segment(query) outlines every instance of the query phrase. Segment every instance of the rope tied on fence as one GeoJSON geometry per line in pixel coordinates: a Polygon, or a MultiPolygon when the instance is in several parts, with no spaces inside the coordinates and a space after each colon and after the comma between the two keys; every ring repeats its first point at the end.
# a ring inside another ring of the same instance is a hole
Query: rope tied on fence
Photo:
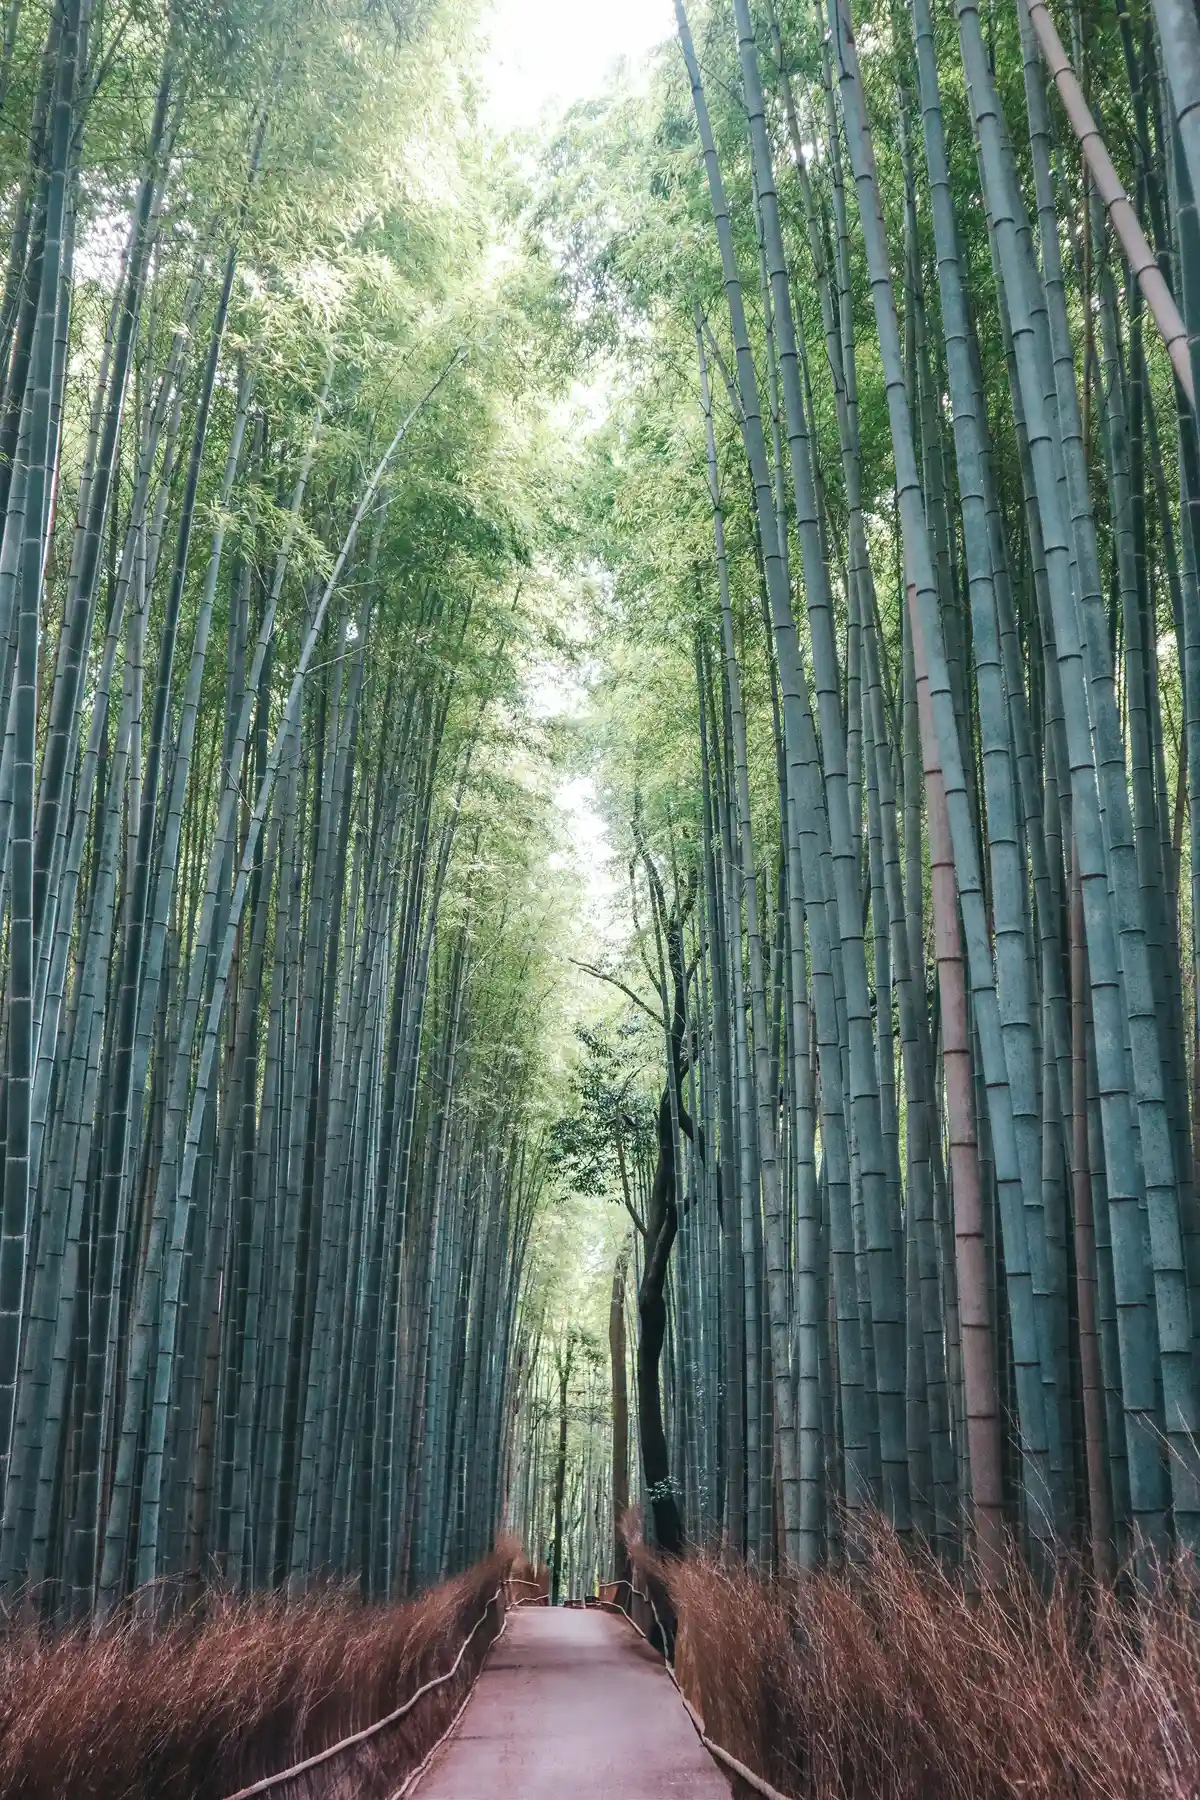
{"type": "MultiPolygon", "coordinates": [[[[409,1713],[426,1694],[446,1684],[455,1676],[472,1641],[488,1617],[492,1607],[504,1594],[505,1583],[501,1583],[485,1604],[479,1617],[464,1641],[450,1669],[422,1685],[406,1701],[382,1718],[305,1759],[283,1770],[268,1776],[227,1796],[225,1800],[246,1800],[283,1784],[351,1749],[398,1722],[409,1713]]],[[[497,1637],[502,1634],[507,1622],[506,1618],[497,1637]]],[[[455,1721],[461,1715],[461,1707],[455,1721]]]]}
{"type": "MultiPolygon", "coordinates": [[[[519,1577],[503,1582],[489,1598],[448,1670],[424,1684],[404,1702],[380,1719],[303,1760],[226,1796],[226,1800],[248,1800],[282,1785],[352,1749],[403,1719],[425,1695],[449,1682],[458,1673],[469,1646],[489,1616],[492,1607],[510,1587],[536,1587],[540,1584],[519,1577]]],[[[708,1735],[704,1720],[683,1691],[670,1661],[663,1655],[663,1665],[705,1749],[766,1800],[791,1800],[708,1735]]],[[[436,1753],[456,1729],[475,1689],[473,1684],[447,1727],[390,1798],[404,1800],[427,1770],[436,1753]]],[[[648,1607],[666,1643],[662,1622],[652,1596],[626,1580],[618,1584],[648,1607]]],[[[615,1601],[601,1600],[602,1607],[620,1614],[649,1645],[650,1640],[629,1609],[615,1601]]],[[[507,1610],[495,1641],[502,1637],[508,1625],[507,1610]]],[[[511,1601],[513,1609],[529,1602],[511,1601]]]]}
{"type": "MultiPolygon", "coordinates": [[[[774,1787],[707,1734],[704,1719],[692,1705],[679,1682],[671,1662],[664,1654],[663,1664],[703,1745],[715,1758],[734,1772],[766,1800],[793,1800],[789,1796],[774,1787]]],[[[664,1629],[652,1596],[639,1589],[627,1579],[616,1585],[627,1587],[631,1595],[640,1599],[651,1609],[665,1644],[664,1629]]],[[[629,1611],[615,1602],[601,1602],[624,1617],[649,1645],[650,1640],[629,1611]]]]}

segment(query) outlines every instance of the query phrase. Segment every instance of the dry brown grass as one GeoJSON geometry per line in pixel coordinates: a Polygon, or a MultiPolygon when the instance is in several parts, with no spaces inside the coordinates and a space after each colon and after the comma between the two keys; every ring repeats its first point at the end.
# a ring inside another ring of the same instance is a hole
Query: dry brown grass
{"type": "MultiPolygon", "coordinates": [[[[316,1752],[390,1712],[427,1679],[448,1669],[485,1603],[514,1565],[516,1547],[508,1543],[468,1573],[405,1604],[370,1608],[337,1591],[289,1603],[278,1596],[244,1601],[213,1597],[200,1609],[155,1630],[128,1618],[94,1635],[16,1628],[0,1641],[0,1797],[14,1800],[216,1800],[316,1752]]],[[[496,1610],[477,1634],[457,1676],[419,1701],[410,1717],[304,1778],[270,1790],[282,1800],[349,1794],[363,1800],[391,1792],[447,1726],[470,1684],[499,1622],[496,1610]]]]}
{"type": "Polygon", "coordinates": [[[1200,1579],[1192,1562],[1165,1573],[1153,1596],[1133,1605],[1087,1588],[1068,1566],[1047,1595],[1014,1556],[999,1586],[973,1595],[928,1558],[910,1556],[886,1529],[874,1527],[853,1565],[799,1582],[769,1581],[701,1555],[663,1571],[679,1620],[678,1675],[713,1739],[795,1800],[1150,1800],[1195,1800],[1200,1793],[1200,1579]]]}

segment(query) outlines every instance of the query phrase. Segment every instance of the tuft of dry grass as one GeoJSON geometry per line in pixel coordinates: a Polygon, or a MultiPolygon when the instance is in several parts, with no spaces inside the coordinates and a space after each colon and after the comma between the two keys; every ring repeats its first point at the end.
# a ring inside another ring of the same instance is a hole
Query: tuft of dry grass
{"type": "MultiPolygon", "coordinates": [[[[508,1543],[467,1573],[404,1604],[366,1607],[346,1591],[331,1591],[293,1601],[274,1595],[243,1601],[218,1595],[164,1626],[152,1627],[130,1615],[95,1633],[15,1627],[0,1639],[0,1797],[15,1800],[216,1800],[315,1753],[391,1712],[423,1683],[448,1669],[487,1601],[514,1568],[518,1548],[508,1543]]],[[[441,1734],[460,1704],[500,1623],[496,1608],[475,1638],[455,1678],[423,1698],[405,1720],[307,1775],[270,1791],[273,1800],[352,1795],[362,1800],[392,1792],[441,1734]]]]}
{"type": "MultiPolygon", "coordinates": [[[[769,1579],[701,1554],[656,1570],[668,1588],[678,1619],[677,1674],[712,1738],[794,1800],[1194,1800],[1200,1793],[1200,1576],[1190,1558],[1163,1572],[1153,1591],[1132,1601],[1091,1587],[1069,1563],[1046,1591],[1013,1554],[999,1583],[978,1593],[875,1523],[846,1567],[800,1579],[769,1579]]],[[[644,1571],[654,1559],[638,1551],[644,1571]]]]}

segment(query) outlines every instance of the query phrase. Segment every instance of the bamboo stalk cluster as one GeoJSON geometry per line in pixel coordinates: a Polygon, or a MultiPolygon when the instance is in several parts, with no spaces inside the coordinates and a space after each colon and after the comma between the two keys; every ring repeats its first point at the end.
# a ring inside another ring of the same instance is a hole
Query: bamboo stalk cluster
{"type": "Polygon", "coordinates": [[[624,603],[691,590],[700,774],[661,775],[655,820],[633,808],[634,864],[654,831],[675,874],[653,930],[680,916],[687,994],[683,1031],[659,982],[673,1138],[670,1415],[675,1499],[652,1507],[660,1542],[675,1549],[681,1530],[806,1567],[838,1547],[845,1520],[872,1506],[952,1559],[970,1545],[986,1571],[1013,1530],[1042,1567],[1067,1543],[1089,1541],[1097,1572],[1197,1543],[1200,1259],[1195,1186],[1200,708],[1200,473],[1194,400],[1200,309],[1192,149],[1200,93],[1189,9],[1028,5],[763,6],[675,4],[687,99],[668,69],[651,101],[654,233],[676,232],[677,262],[648,273],[626,212],[606,251],[644,315],[632,354],[658,377],[635,392],[607,478],[634,484],[641,428],[679,506],[704,493],[708,516],[630,543],[605,519],[624,603]],[[669,404],[691,411],[673,440],[662,419],[669,404]],[[1101,132],[1132,170],[1123,187],[1101,132]]]}
{"type": "Polygon", "coordinates": [[[506,1523],[548,1571],[550,1602],[576,1601],[598,1594],[599,1584],[613,1578],[613,1516],[610,1394],[595,1348],[583,1334],[526,1321],[514,1375],[514,1405],[517,1424],[506,1523]]]}
{"type": "Polygon", "coordinates": [[[370,1596],[390,1596],[474,1561],[491,1544],[507,1450],[506,1378],[522,1259],[542,1167],[526,1122],[537,1079],[527,1037],[538,944],[514,895],[534,852],[497,844],[490,810],[502,788],[521,547],[486,487],[497,424],[430,266],[455,217],[405,207],[373,157],[423,119],[414,95],[429,78],[419,19],[299,6],[270,17],[54,1],[6,8],[2,70],[8,258],[0,304],[0,864],[3,1091],[0,1118],[0,1589],[62,1614],[108,1613],[131,1591],[219,1576],[238,1590],[354,1573],[370,1596]]]}

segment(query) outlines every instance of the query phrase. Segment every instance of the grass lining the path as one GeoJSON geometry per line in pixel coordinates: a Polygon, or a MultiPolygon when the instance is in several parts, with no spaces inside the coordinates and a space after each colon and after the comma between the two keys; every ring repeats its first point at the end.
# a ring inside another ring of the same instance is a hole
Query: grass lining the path
{"type": "Polygon", "coordinates": [[[665,1582],[678,1617],[677,1676],[713,1739],[794,1800],[1191,1800],[1200,1792],[1200,1575],[1189,1557],[1164,1570],[1154,1593],[1134,1600],[1096,1589],[1067,1561],[1047,1593],[1014,1554],[997,1585],[978,1593],[876,1524],[866,1532],[855,1560],[801,1580],[764,1577],[701,1554],[667,1567],[635,1547],[638,1564],[665,1582]]]}
{"type": "MultiPolygon", "coordinates": [[[[276,1595],[241,1600],[215,1595],[163,1625],[151,1626],[131,1614],[94,1633],[14,1626],[0,1640],[0,1797],[12,1800],[219,1800],[348,1736],[396,1708],[423,1683],[448,1669],[487,1601],[516,1564],[517,1546],[507,1543],[469,1572],[408,1602],[367,1607],[346,1591],[331,1591],[291,1601],[276,1595]]],[[[369,1800],[391,1793],[442,1733],[471,1684],[500,1623],[499,1611],[477,1634],[455,1678],[422,1698],[412,1713],[359,1747],[270,1792],[283,1798],[350,1795],[369,1800]]]]}

